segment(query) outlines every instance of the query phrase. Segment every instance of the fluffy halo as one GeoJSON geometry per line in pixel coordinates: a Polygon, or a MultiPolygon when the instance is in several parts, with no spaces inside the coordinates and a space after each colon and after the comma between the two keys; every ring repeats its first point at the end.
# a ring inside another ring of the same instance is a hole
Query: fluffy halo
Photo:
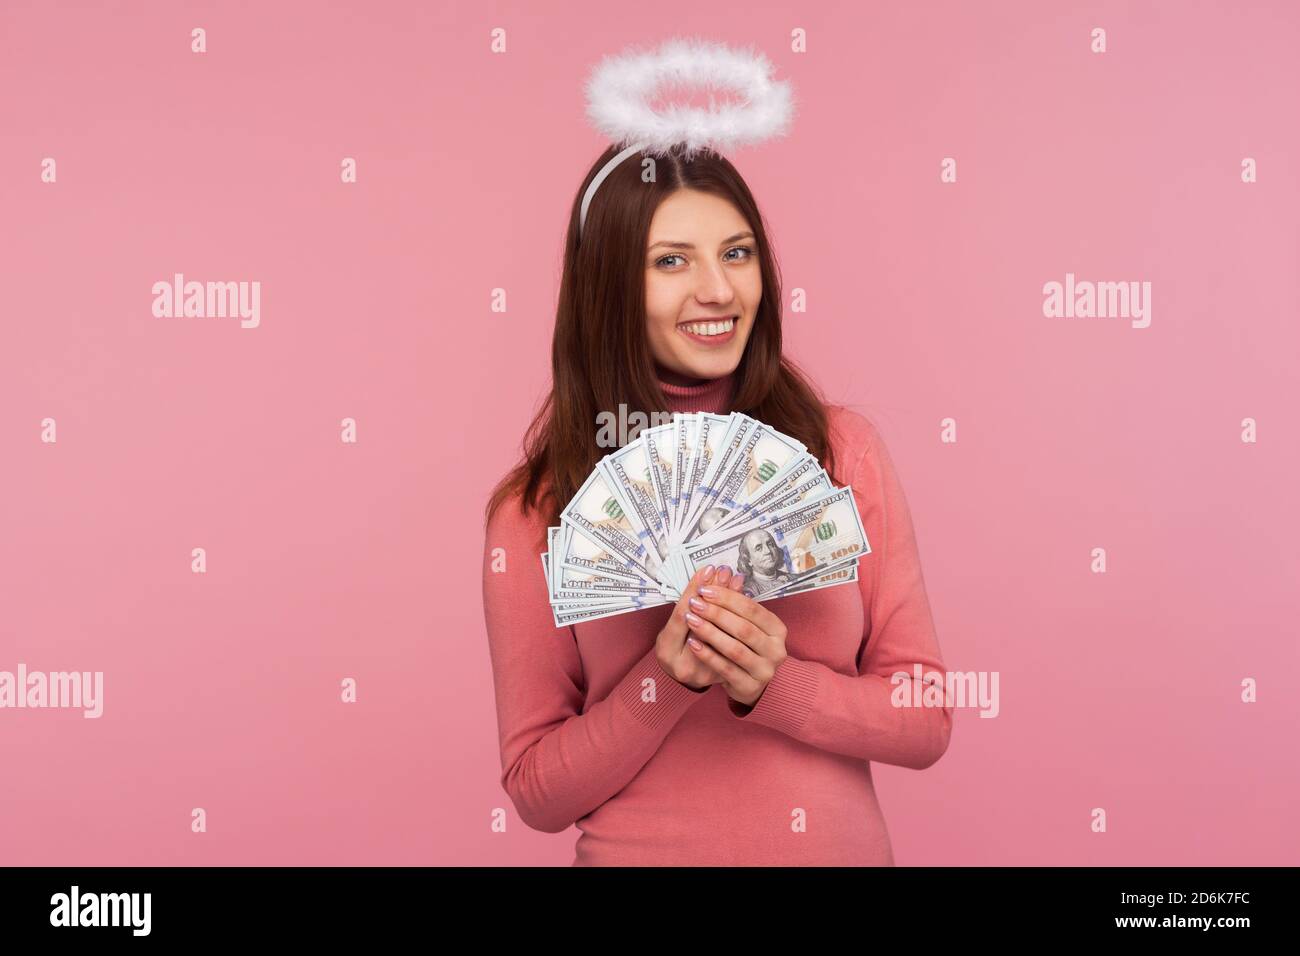
{"type": "Polygon", "coordinates": [[[604,58],[592,73],[586,87],[588,119],[597,130],[618,144],[640,144],[643,151],[663,156],[673,146],[684,146],[686,159],[705,148],[725,153],[739,146],[752,145],[787,132],[793,113],[793,94],[790,82],[773,80],[771,63],[754,49],[735,50],[717,42],[688,38],[674,38],[663,43],[658,50],[647,52],[628,51],[604,58]],[[649,104],[650,96],[663,85],[694,86],[729,90],[739,95],[741,103],[703,108],[673,105],[656,112],[649,104]]]}

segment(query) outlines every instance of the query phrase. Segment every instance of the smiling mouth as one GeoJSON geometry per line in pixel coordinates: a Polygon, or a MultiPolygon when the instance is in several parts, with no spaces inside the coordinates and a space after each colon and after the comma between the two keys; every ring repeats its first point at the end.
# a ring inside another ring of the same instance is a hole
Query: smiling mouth
{"type": "Polygon", "coordinates": [[[738,316],[733,315],[727,318],[710,320],[680,323],[676,328],[689,339],[697,343],[707,345],[718,345],[726,343],[734,337],[738,316]]]}

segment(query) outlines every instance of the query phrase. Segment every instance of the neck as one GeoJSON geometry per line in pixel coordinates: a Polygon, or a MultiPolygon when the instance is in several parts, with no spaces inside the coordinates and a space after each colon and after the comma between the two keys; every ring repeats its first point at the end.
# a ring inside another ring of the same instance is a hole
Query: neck
{"type": "Polygon", "coordinates": [[[731,409],[735,379],[734,373],[714,379],[696,379],[656,366],[656,376],[666,402],[666,410],[671,412],[690,413],[702,411],[717,414],[727,414],[731,409]]]}
{"type": "Polygon", "coordinates": [[[655,372],[657,379],[661,382],[679,386],[694,386],[710,380],[687,375],[664,367],[655,363],[655,372]]]}

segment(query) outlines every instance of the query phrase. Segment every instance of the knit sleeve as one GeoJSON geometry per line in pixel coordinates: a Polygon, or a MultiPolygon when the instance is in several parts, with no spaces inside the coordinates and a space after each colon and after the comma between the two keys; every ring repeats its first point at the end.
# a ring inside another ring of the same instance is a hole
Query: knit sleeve
{"type": "Polygon", "coordinates": [[[863,759],[919,769],[933,765],[948,748],[954,711],[943,698],[944,667],[926,591],[911,515],[893,460],[875,427],[859,414],[850,413],[864,434],[866,444],[850,481],[872,552],[860,559],[858,586],[862,594],[865,626],[855,674],[840,673],[819,662],[786,657],[752,709],[730,699],[728,705],[737,719],[769,726],[817,747],[863,759]],[[918,704],[927,701],[935,706],[895,705],[895,699],[918,704]],[[920,665],[921,680],[917,682],[915,666],[920,665]],[[873,590],[868,581],[873,575],[877,581],[873,590]],[[873,574],[868,574],[868,562],[874,562],[873,574]]]}
{"type": "Polygon", "coordinates": [[[485,621],[494,680],[504,787],[524,824],[545,832],[561,832],[624,788],[647,762],[688,707],[704,695],[674,680],[658,663],[653,647],[639,659],[607,696],[586,706],[583,668],[573,626],[555,627],[540,557],[545,548],[545,521],[534,511],[526,518],[514,497],[501,506],[486,526],[482,591],[485,621]]]}

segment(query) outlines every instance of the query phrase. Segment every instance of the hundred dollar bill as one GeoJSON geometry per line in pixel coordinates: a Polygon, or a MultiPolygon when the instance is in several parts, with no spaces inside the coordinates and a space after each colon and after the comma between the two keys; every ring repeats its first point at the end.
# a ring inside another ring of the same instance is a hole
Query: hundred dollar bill
{"type": "Polygon", "coordinates": [[[740,503],[738,507],[722,516],[716,524],[708,528],[690,543],[716,539],[729,530],[749,525],[761,515],[775,513],[807,499],[821,496],[835,489],[829,475],[813,457],[805,455],[790,468],[766,485],[753,500],[740,503]]]}
{"type": "MultiPolygon", "coordinates": [[[[632,600],[622,599],[611,599],[593,600],[586,598],[575,600],[557,600],[554,596],[550,601],[554,623],[558,627],[620,613],[666,603],[661,595],[655,594],[639,595],[632,600]]],[[[540,555],[549,590],[553,593],[550,562],[550,551],[540,555]]]]}
{"type": "Polygon", "coordinates": [[[568,526],[594,543],[605,547],[624,563],[626,568],[656,579],[659,566],[658,555],[643,544],[638,529],[605,478],[605,471],[597,466],[591,473],[579,491],[561,513],[561,526],[568,526]]]}
{"type": "MultiPolygon", "coordinates": [[[[775,511],[833,488],[833,484],[815,459],[805,451],[798,451],[763,484],[752,478],[749,485],[755,490],[744,496],[729,509],[720,498],[710,507],[702,511],[691,531],[682,533],[683,545],[719,537],[725,527],[736,527],[745,522],[747,515],[775,511]],[[814,477],[817,472],[823,477],[814,477]]],[[[679,588],[684,588],[690,577],[680,548],[670,549],[664,564],[665,572],[679,588]]],[[[745,469],[736,469],[732,476],[743,475],[745,469]]]]}
{"type": "Polygon", "coordinates": [[[553,607],[571,603],[579,602],[590,605],[631,604],[623,595],[582,593],[571,595],[567,595],[562,584],[557,584],[551,564],[551,552],[545,552],[541,556],[545,576],[550,597],[550,602],[553,607]]]}
{"type": "Polygon", "coordinates": [[[735,529],[714,540],[685,545],[682,552],[687,570],[692,574],[705,564],[726,565],[745,575],[744,590],[753,597],[798,583],[850,558],[856,558],[870,551],[851,488],[846,486],[819,497],[806,500],[786,509],[762,516],[748,526],[735,529]]]}
{"type": "Polygon", "coordinates": [[[654,491],[655,501],[660,511],[660,519],[664,529],[665,551],[668,540],[667,533],[671,492],[671,470],[673,466],[673,437],[676,427],[674,422],[641,431],[640,443],[644,445],[644,456],[654,491]]]}
{"type": "Polygon", "coordinates": [[[681,414],[675,414],[673,437],[672,464],[668,505],[666,509],[668,517],[668,539],[670,545],[676,543],[675,533],[679,512],[683,506],[685,485],[687,478],[690,459],[699,437],[700,421],[701,413],[681,414]]]}
{"type": "Polygon", "coordinates": [[[548,545],[551,556],[549,572],[551,579],[557,579],[562,571],[568,570],[614,581],[633,589],[653,588],[656,582],[645,573],[627,569],[625,560],[607,549],[574,532],[570,526],[548,529],[548,545]]]}
{"type": "Polygon", "coordinates": [[[541,555],[543,567],[552,606],[584,604],[592,606],[649,606],[660,601],[661,592],[654,582],[641,577],[639,584],[626,580],[555,565],[553,548],[558,546],[562,528],[548,528],[548,541],[554,547],[541,555]]]}
{"type": "Polygon", "coordinates": [[[570,611],[600,607],[608,609],[648,607],[664,603],[666,599],[656,591],[650,594],[627,597],[611,597],[600,599],[592,599],[587,597],[551,599],[550,603],[555,611],[570,611]]]}
{"type": "MultiPolygon", "coordinates": [[[[611,607],[587,604],[561,611],[557,610],[552,606],[554,623],[556,627],[560,627],[589,621],[604,617],[616,615],[640,610],[652,605],[646,604],[640,605],[611,607]]],[[[661,604],[668,603],[666,599],[657,602],[661,604]]]]}
{"type": "Polygon", "coordinates": [[[802,580],[786,588],[765,591],[759,595],[747,595],[760,602],[797,593],[801,593],[856,581],[858,577],[858,558],[852,558],[824,570],[807,579],[802,580]]]}
{"type": "Polygon", "coordinates": [[[731,511],[750,498],[781,473],[786,466],[797,459],[810,457],[805,446],[795,439],[778,432],[760,421],[747,437],[738,457],[726,475],[721,475],[714,479],[719,491],[711,505],[731,511]]]}
{"type": "Polygon", "coordinates": [[[686,472],[681,480],[680,498],[670,538],[670,544],[681,543],[680,526],[693,508],[695,489],[703,484],[705,476],[710,472],[730,425],[731,417],[701,412],[697,414],[694,444],[687,458],[686,472]]]}
{"type": "Polygon", "coordinates": [[[679,539],[683,541],[694,533],[699,533],[693,530],[701,515],[716,499],[720,490],[718,484],[733,468],[741,455],[747,439],[761,423],[741,413],[732,413],[728,428],[710,468],[699,485],[692,489],[691,510],[683,519],[679,527],[679,539]]]}
{"type": "Polygon", "coordinates": [[[596,465],[605,471],[607,484],[618,496],[624,509],[635,515],[634,524],[644,547],[654,549],[660,563],[667,554],[668,541],[663,511],[657,499],[657,490],[647,458],[645,445],[640,441],[626,445],[608,455],[596,465]]]}
{"type": "Polygon", "coordinates": [[[770,486],[791,466],[800,461],[815,461],[801,442],[779,433],[762,423],[757,423],[757,427],[751,430],[726,474],[715,475],[712,484],[718,489],[708,506],[699,513],[694,525],[683,532],[683,543],[692,541],[715,529],[745,503],[770,486]]]}
{"type": "Polygon", "coordinates": [[[551,603],[559,601],[570,602],[579,600],[594,601],[630,601],[634,603],[636,599],[657,598],[663,594],[657,583],[652,586],[637,586],[621,580],[601,575],[595,575],[563,566],[551,587],[551,603]]]}

